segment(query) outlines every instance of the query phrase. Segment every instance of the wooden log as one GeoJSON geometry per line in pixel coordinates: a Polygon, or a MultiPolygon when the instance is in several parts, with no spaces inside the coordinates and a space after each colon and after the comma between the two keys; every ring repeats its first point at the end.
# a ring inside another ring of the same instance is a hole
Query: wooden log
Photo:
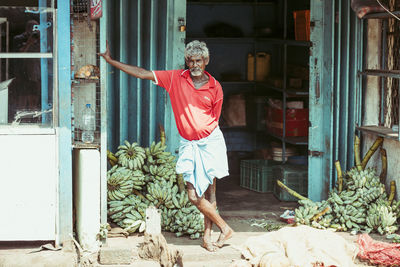
{"type": "Polygon", "coordinates": [[[338,179],[338,192],[340,193],[342,191],[343,185],[343,174],[341,168],[340,162],[336,160],[335,165],[337,171],[338,179]]]}
{"type": "Polygon", "coordinates": [[[361,163],[362,169],[366,169],[365,168],[368,162],[372,156],[376,151],[382,144],[384,139],[382,138],[384,137],[377,137],[373,144],[368,151],[364,157],[361,163]]]}
{"type": "Polygon", "coordinates": [[[382,168],[380,176],[380,181],[383,185],[384,184],[386,183],[387,173],[387,157],[386,150],[382,148],[381,149],[381,156],[382,168]]]}
{"type": "Polygon", "coordinates": [[[362,171],[363,170],[361,162],[360,153],[360,140],[358,136],[356,134],[355,136],[354,145],[354,149],[355,163],[358,170],[358,171],[362,171]]]}

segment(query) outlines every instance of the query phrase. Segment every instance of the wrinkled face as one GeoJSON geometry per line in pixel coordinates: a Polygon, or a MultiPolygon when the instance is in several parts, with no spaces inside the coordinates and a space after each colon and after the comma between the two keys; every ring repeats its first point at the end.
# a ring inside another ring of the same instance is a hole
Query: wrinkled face
{"type": "Polygon", "coordinates": [[[209,61],[209,59],[208,58],[204,59],[203,57],[199,55],[196,55],[186,59],[186,64],[188,67],[192,76],[199,76],[203,75],[205,68],[209,61]]]}

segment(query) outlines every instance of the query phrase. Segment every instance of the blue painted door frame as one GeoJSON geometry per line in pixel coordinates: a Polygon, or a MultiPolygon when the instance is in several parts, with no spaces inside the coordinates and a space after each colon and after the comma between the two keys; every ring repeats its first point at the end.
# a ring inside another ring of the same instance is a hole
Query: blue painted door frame
{"type": "Polygon", "coordinates": [[[72,192],[72,144],[71,121],[72,114],[71,103],[71,56],[70,52],[71,48],[70,43],[70,1],[57,0],[57,60],[58,82],[58,110],[59,124],[57,128],[59,148],[59,163],[58,210],[59,211],[57,228],[58,238],[57,243],[60,244],[67,240],[71,240],[73,232],[72,205],[73,201],[72,192]]]}
{"type": "Polygon", "coordinates": [[[360,41],[362,29],[360,21],[356,19],[355,15],[350,6],[350,1],[344,0],[311,0],[311,36],[312,46],[310,50],[310,106],[309,151],[309,173],[308,194],[309,198],[315,201],[326,199],[330,190],[335,184],[336,180],[335,161],[339,159],[343,171],[349,169],[353,164],[354,155],[353,150],[353,140],[356,124],[360,121],[361,113],[359,80],[356,73],[357,67],[362,63],[360,41]]]}

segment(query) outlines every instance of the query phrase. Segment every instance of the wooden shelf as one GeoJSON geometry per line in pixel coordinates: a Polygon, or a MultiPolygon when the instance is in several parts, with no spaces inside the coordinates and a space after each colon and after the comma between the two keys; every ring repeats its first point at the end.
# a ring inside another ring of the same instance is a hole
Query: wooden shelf
{"type": "Polygon", "coordinates": [[[295,145],[308,145],[308,136],[292,137],[284,137],[273,134],[268,132],[268,134],[276,138],[282,140],[280,141],[295,145]]]}
{"type": "Polygon", "coordinates": [[[186,39],[190,41],[191,40],[199,40],[207,42],[220,43],[226,44],[227,43],[250,43],[261,42],[273,44],[282,45],[295,46],[310,47],[312,43],[309,41],[301,41],[286,39],[273,38],[257,37],[253,37],[249,36],[245,37],[217,37],[195,36],[197,37],[191,36],[187,36],[186,39]]]}
{"type": "Polygon", "coordinates": [[[385,77],[400,78],[400,70],[378,70],[368,69],[358,73],[360,74],[358,75],[365,75],[374,76],[385,77]]]}
{"type": "Polygon", "coordinates": [[[190,5],[234,5],[234,6],[238,5],[242,6],[247,5],[254,6],[258,6],[275,5],[275,3],[271,1],[260,2],[258,1],[250,1],[246,2],[236,1],[225,1],[218,0],[214,1],[187,1],[187,4],[190,5]]]}
{"type": "MultiPolygon", "coordinates": [[[[308,96],[309,94],[309,92],[304,90],[298,89],[287,88],[285,91],[288,95],[303,96],[308,96]]],[[[282,88],[276,87],[271,85],[267,83],[262,82],[258,82],[257,85],[257,86],[266,88],[271,89],[275,91],[284,92],[284,89],[282,88]]]]}
{"type": "MultiPolygon", "coordinates": [[[[386,12],[381,12],[377,13],[372,13],[364,16],[362,19],[383,19],[394,18],[390,13],[386,12]]],[[[400,11],[392,11],[393,14],[397,16],[400,16],[400,11]]]]}
{"type": "Polygon", "coordinates": [[[77,142],[73,143],[73,148],[76,149],[98,149],[100,148],[100,144],[96,143],[86,143],[80,142],[77,142]]]}
{"type": "Polygon", "coordinates": [[[381,126],[358,126],[360,127],[356,127],[356,129],[362,132],[364,132],[372,134],[386,138],[397,140],[399,140],[399,136],[398,132],[391,129],[392,128],[388,128],[381,126]]]}
{"type": "Polygon", "coordinates": [[[76,78],[72,80],[73,85],[75,82],[75,84],[86,83],[97,83],[101,80],[99,79],[86,79],[80,78],[76,78]]]}

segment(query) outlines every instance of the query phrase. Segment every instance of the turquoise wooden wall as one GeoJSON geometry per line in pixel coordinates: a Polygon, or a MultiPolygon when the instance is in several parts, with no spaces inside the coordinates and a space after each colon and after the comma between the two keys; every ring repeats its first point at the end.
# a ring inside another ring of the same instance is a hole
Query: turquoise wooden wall
{"type": "Polygon", "coordinates": [[[316,201],[326,199],[329,191],[334,185],[336,181],[336,171],[333,162],[340,160],[343,172],[353,166],[354,155],[353,150],[353,142],[356,124],[360,123],[361,115],[361,104],[360,79],[357,74],[357,68],[362,62],[362,52],[361,41],[362,31],[361,22],[357,20],[350,6],[350,1],[342,0],[311,0],[311,40],[313,44],[310,52],[310,93],[309,166],[309,198],[316,201]]]}
{"type": "MultiPolygon", "coordinates": [[[[151,70],[175,69],[184,67],[184,52],[185,32],[179,32],[179,18],[185,19],[186,13],[186,0],[121,0],[115,1],[105,0],[107,8],[104,15],[106,20],[106,38],[109,42],[113,58],[125,63],[142,67],[151,70]]],[[[130,76],[108,65],[102,72],[106,75],[107,91],[107,119],[108,149],[115,151],[119,144],[126,140],[138,142],[141,146],[147,146],[154,140],[159,140],[159,124],[163,125],[166,131],[168,150],[174,152],[178,149],[179,137],[175,124],[168,96],[163,88],[158,87],[149,81],[143,81],[130,76]]]]}

